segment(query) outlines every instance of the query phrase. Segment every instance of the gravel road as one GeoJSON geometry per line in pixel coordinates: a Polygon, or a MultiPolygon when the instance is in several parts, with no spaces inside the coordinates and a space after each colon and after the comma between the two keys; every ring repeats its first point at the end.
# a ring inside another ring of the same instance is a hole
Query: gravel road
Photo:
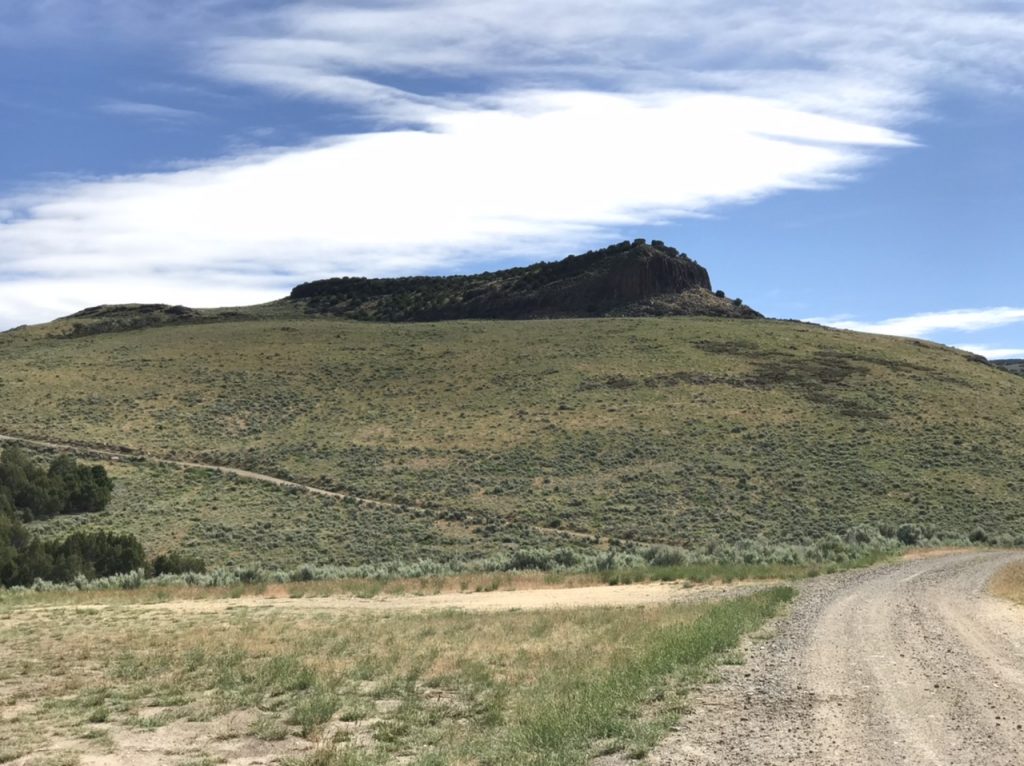
{"type": "Polygon", "coordinates": [[[703,764],[757,766],[776,764],[833,764],[856,765],[925,764],[1021,766],[1024,757],[1024,609],[984,594],[987,579],[1001,566],[1022,556],[1018,553],[968,553],[929,558],[826,577],[803,583],[789,614],[775,623],[768,639],[750,642],[745,664],[725,669],[722,682],[709,685],[693,699],[695,709],[649,757],[650,764],[703,764]]]}

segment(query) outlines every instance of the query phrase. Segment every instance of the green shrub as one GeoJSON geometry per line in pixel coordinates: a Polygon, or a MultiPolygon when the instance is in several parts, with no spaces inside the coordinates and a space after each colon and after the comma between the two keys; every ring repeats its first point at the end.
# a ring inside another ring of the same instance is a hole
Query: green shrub
{"type": "Polygon", "coordinates": [[[0,494],[4,498],[0,503],[0,510],[13,508],[24,521],[48,518],[60,514],[93,513],[102,511],[110,501],[113,484],[103,467],[79,465],[73,457],[66,455],[56,457],[45,471],[32,460],[25,451],[8,446],[0,454],[0,494]]]}
{"type": "Polygon", "coordinates": [[[201,557],[190,555],[177,551],[155,556],[147,572],[152,576],[160,576],[166,574],[206,573],[206,565],[201,557]]]}
{"type": "Polygon", "coordinates": [[[915,545],[921,540],[922,536],[921,528],[915,524],[901,524],[896,531],[896,539],[900,542],[906,545],[915,545]]]}

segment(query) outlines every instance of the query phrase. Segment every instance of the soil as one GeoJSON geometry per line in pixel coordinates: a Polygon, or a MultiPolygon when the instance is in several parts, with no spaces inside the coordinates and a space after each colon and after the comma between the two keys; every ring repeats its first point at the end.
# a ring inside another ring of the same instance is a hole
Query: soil
{"type": "Polygon", "coordinates": [[[696,585],[681,582],[537,588],[480,592],[448,592],[425,595],[381,595],[365,598],[345,594],[291,598],[285,593],[279,596],[244,596],[236,598],[182,599],[134,604],[105,604],[53,605],[19,608],[9,619],[14,622],[35,612],[83,608],[91,610],[113,609],[186,613],[214,613],[243,608],[254,609],[284,609],[301,612],[368,611],[372,612],[458,610],[474,612],[511,611],[597,607],[626,607],[672,603],[698,603],[739,596],[774,585],[776,581],[755,581],[696,585]]]}

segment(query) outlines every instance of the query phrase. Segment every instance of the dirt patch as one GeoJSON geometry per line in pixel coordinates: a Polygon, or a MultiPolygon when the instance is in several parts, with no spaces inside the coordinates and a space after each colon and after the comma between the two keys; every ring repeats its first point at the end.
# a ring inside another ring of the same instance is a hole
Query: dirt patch
{"type": "Polygon", "coordinates": [[[274,741],[266,741],[250,735],[250,726],[260,715],[251,711],[239,711],[208,721],[173,721],[152,729],[130,728],[114,724],[98,724],[90,727],[91,739],[54,740],[44,748],[10,762],[9,766],[31,766],[36,762],[49,763],[51,758],[62,763],[76,753],[80,766],[164,766],[171,763],[215,763],[230,766],[268,766],[311,750],[315,745],[293,735],[274,741]]]}
{"type": "Polygon", "coordinates": [[[911,561],[946,556],[956,554],[977,553],[977,548],[957,547],[946,547],[942,548],[919,548],[910,550],[902,555],[901,559],[905,561],[911,561]]]}
{"type": "Polygon", "coordinates": [[[211,600],[184,600],[134,605],[124,607],[145,610],[165,610],[182,613],[208,613],[240,608],[255,608],[327,611],[335,610],[396,611],[462,610],[476,612],[630,606],[676,602],[700,602],[748,592],[773,585],[775,580],[737,583],[696,585],[674,582],[643,583],[613,586],[609,585],[466,593],[445,593],[417,596],[377,596],[369,599],[337,595],[307,598],[288,598],[257,596],[211,600]]]}

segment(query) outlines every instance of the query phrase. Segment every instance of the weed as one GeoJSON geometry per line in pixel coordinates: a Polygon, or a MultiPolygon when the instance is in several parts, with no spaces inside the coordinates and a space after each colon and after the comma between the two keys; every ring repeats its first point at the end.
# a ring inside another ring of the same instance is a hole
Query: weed
{"type": "Polygon", "coordinates": [[[289,728],[277,718],[268,716],[261,716],[251,723],[249,729],[249,733],[258,739],[265,741],[277,741],[285,739],[290,733],[289,728]]]}
{"type": "Polygon", "coordinates": [[[304,697],[300,701],[293,709],[288,722],[299,726],[303,736],[308,736],[320,726],[330,720],[341,704],[336,692],[317,687],[304,697]]]}
{"type": "Polygon", "coordinates": [[[1012,600],[1019,604],[1024,604],[1024,562],[1014,562],[999,570],[989,583],[989,589],[994,595],[1012,600]]]}

